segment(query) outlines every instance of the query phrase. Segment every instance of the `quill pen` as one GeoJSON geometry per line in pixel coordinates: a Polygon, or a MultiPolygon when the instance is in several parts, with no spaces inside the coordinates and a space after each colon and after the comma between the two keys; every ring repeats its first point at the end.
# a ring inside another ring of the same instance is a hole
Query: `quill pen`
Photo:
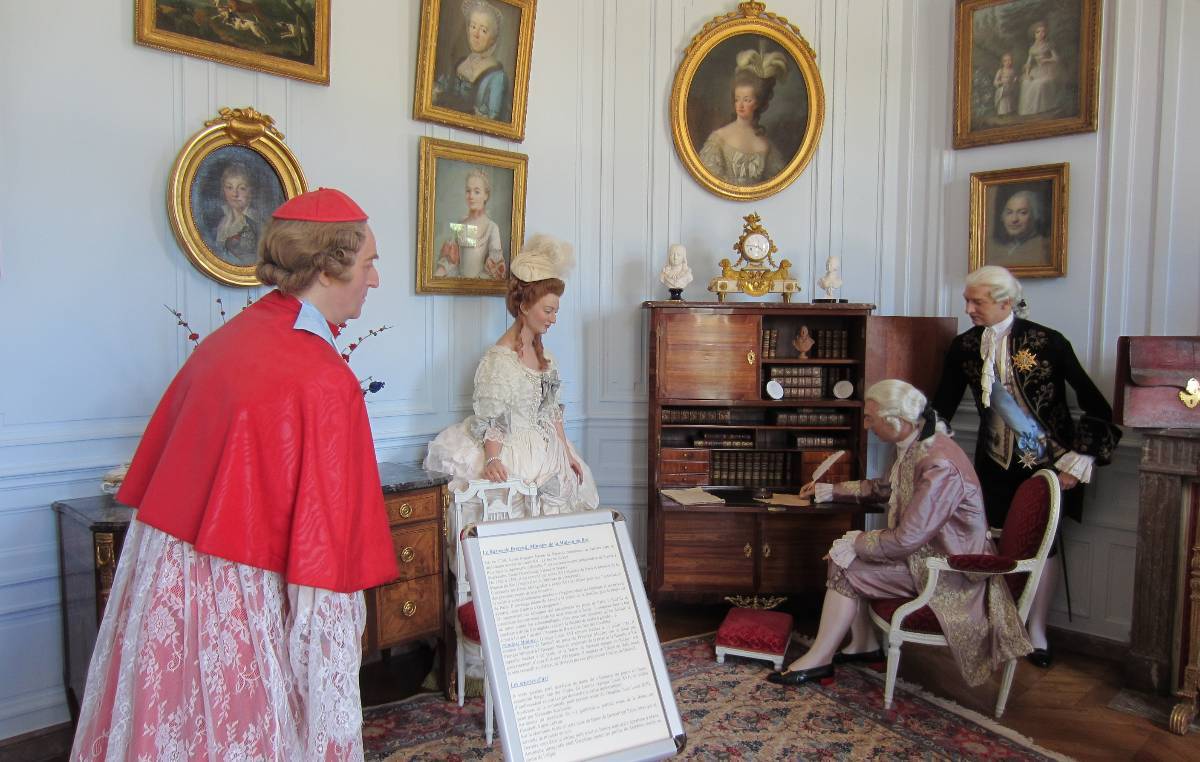
{"type": "Polygon", "coordinates": [[[846,450],[840,450],[833,453],[823,460],[814,470],[809,483],[814,483],[820,479],[841,457],[845,455],[846,450]]]}

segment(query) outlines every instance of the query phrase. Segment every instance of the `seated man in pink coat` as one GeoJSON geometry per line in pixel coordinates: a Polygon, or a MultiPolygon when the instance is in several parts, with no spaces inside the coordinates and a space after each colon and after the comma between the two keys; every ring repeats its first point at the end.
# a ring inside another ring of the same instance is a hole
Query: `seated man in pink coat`
{"type": "MultiPolygon", "coordinates": [[[[872,599],[915,597],[927,578],[926,558],[962,554],[994,554],[997,550],[988,536],[981,487],[967,455],[947,434],[921,392],[901,380],[884,380],[867,389],[863,426],[897,448],[896,460],[887,479],[808,485],[799,493],[821,502],[832,500],[887,503],[887,529],[850,533],[833,543],[829,555],[829,576],[818,634],[812,648],[785,671],[767,676],[771,682],[792,685],[833,678],[835,663],[884,659],[865,604],[872,599]],[[848,630],[852,637],[845,651],[837,652],[848,630]]],[[[999,576],[987,581],[970,579],[964,574],[944,574],[940,578],[930,605],[939,622],[965,679],[970,685],[982,684],[997,665],[1033,650],[1007,588],[999,576]],[[985,596],[985,583],[992,586],[985,596]]]]}

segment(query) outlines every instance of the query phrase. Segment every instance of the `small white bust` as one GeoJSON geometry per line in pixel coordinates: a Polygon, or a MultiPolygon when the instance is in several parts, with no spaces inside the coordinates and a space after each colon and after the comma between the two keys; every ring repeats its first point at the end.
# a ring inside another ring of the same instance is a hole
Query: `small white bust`
{"type": "Polygon", "coordinates": [[[693,274],[687,262],[686,249],[682,244],[673,244],[669,246],[667,262],[660,272],[660,281],[670,289],[683,289],[693,281],[693,274]]]}
{"type": "Polygon", "coordinates": [[[826,261],[826,265],[827,271],[823,277],[818,280],[818,286],[824,290],[827,298],[835,298],[835,292],[842,287],[843,283],[840,273],[840,257],[836,256],[829,256],[826,261]]]}

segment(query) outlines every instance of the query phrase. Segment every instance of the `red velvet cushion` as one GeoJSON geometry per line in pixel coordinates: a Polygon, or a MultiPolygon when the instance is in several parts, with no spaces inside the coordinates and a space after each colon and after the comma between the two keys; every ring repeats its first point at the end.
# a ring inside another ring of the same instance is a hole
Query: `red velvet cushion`
{"type": "MultiPolygon", "coordinates": [[[[926,606],[910,614],[904,619],[902,626],[904,630],[933,634],[941,634],[941,628],[937,619],[930,607],[926,606]]],[[[872,610],[884,620],[890,622],[895,610],[901,606],[908,603],[911,599],[896,598],[892,599],[883,599],[871,601],[872,610]]]]}
{"type": "Polygon", "coordinates": [[[460,625],[460,629],[464,637],[476,643],[480,642],[479,627],[475,610],[472,601],[468,602],[458,607],[457,615],[460,625]]]}
{"type": "Polygon", "coordinates": [[[793,617],[783,612],[742,608],[732,608],[717,631],[716,643],[722,646],[751,651],[782,655],[786,651],[793,623],[793,617]]]}
{"type": "Polygon", "coordinates": [[[988,554],[961,554],[950,556],[946,559],[949,566],[957,571],[970,572],[984,572],[995,573],[1011,571],[1016,567],[1016,561],[1008,557],[988,554]]]}
{"type": "MultiPolygon", "coordinates": [[[[1028,478],[1018,489],[1011,503],[999,545],[999,555],[1017,559],[1027,559],[1035,556],[1045,535],[1050,506],[1049,485],[1042,477],[1028,478]]],[[[1005,580],[1015,600],[1019,599],[1024,590],[1029,574],[1006,575],[1005,580]]]]}

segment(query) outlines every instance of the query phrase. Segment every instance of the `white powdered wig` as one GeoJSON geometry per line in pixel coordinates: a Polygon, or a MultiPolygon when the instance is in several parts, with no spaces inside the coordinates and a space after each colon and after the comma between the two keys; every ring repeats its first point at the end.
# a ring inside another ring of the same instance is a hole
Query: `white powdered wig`
{"type": "Polygon", "coordinates": [[[920,429],[923,423],[922,415],[928,401],[923,393],[907,382],[896,379],[885,379],[874,384],[866,391],[865,401],[874,401],[879,407],[879,416],[889,423],[894,432],[899,430],[901,421],[911,423],[920,429]]]}
{"type": "Polygon", "coordinates": [[[965,280],[965,288],[980,286],[987,288],[990,297],[997,302],[1012,300],[1014,313],[1018,317],[1024,318],[1028,316],[1028,308],[1022,296],[1022,287],[1019,281],[1006,269],[1000,266],[988,265],[969,273],[965,280]]]}

